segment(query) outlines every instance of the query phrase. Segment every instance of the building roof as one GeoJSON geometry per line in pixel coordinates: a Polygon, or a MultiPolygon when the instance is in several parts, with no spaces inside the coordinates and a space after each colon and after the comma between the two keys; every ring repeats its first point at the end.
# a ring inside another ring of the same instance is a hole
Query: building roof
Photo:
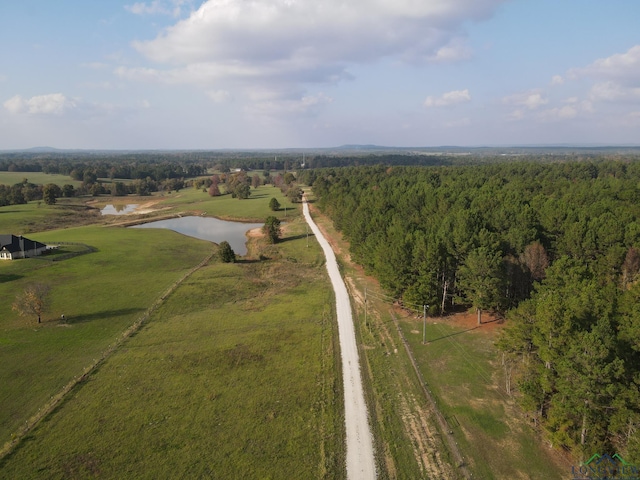
{"type": "Polygon", "coordinates": [[[0,235],[0,250],[11,252],[11,253],[23,251],[32,251],[37,249],[46,248],[46,245],[42,243],[28,239],[22,236],[17,236],[10,234],[0,235]]]}

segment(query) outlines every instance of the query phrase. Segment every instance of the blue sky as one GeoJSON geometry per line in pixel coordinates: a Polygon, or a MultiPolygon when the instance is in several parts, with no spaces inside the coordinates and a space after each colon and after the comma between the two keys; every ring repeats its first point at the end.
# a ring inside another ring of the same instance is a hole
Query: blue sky
{"type": "Polygon", "coordinates": [[[0,0],[0,150],[44,146],[63,148],[162,149],[328,147],[349,144],[400,146],[563,144],[640,144],[640,3],[636,0],[306,0],[158,0],[148,1],[0,0]]]}

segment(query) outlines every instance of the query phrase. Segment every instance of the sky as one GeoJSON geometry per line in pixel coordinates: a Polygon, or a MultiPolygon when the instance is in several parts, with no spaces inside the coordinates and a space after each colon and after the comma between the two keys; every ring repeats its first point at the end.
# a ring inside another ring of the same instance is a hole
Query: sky
{"type": "Polygon", "coordinates": [[[351,143],[402,147],[544,145],[640,145],[640,1],[634,0],[155,0],[139,2],[132,0],[0,0],[0,150],[42,147],[85,149],[231,149],[334,147],[351,143]]]}

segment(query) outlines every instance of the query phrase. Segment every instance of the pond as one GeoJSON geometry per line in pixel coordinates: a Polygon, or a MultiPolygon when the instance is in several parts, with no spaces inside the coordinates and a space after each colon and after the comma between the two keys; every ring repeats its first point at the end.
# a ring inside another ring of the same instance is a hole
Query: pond
{"type": "Polygon", "coordinates": [[[251,229],[262,227],[263,223],[247,223],[227,221],[209,217],[188,216],[184,217],[157,221],[133,226],[132,228],[163,228],[172,230],[182,234],[204,240],[207,240],[218,244],[223,241],[227,241],[236,254],[241,256],[247,253],[246,243],[247,239],[246,234],[251,229]]]}
{"type": "Polygon", "coordinates": [[[138,204],[115,205],[109,204],[104,207],[101,211],[101,215],[126,215],[134,212],[138,205],[138,204]]]}

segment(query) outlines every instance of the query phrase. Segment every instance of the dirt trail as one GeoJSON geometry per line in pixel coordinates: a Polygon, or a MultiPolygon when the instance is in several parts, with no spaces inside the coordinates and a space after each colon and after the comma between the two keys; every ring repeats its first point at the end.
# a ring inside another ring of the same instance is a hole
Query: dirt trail
{"type": "Polygon", "coordinates": [[[368,412],[364,397],[358,352],[350,302],[346,286],[340,274],[335,255],[331,247],[310,215],[308,205],[305,198],[303,205],[304,215],[306,220],[324,251],[327,269],[335,292],[336,306],[343,374],[346,434],[346,447],[347,479],[352,480],[367,480],[376,478],[375,460],[373,446],[373,440],[368,420],[368,412]]]}

